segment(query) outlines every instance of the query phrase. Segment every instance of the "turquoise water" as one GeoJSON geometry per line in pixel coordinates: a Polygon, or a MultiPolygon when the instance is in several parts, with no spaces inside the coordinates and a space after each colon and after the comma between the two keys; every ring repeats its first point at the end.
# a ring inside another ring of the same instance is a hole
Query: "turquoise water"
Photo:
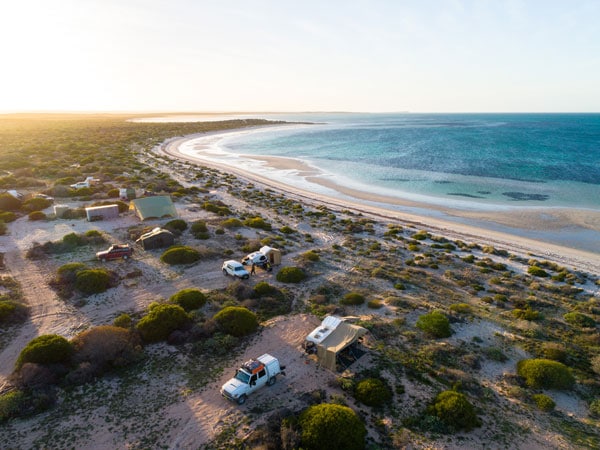
{"type": "Polygon", "coordinates": [[[475,207],[483,205],[516,206],[555,206],[600,209],[600,114],[305,114],[270,117],[279,119],[318,122],[314,125],[288,130],[244,134],[224,141],[221,145],[228,151],[244,154],[290,157],[304,160],[323,170],[339,183],[375,192],[410,198],[415,195],[436,200],[475,207]]]}

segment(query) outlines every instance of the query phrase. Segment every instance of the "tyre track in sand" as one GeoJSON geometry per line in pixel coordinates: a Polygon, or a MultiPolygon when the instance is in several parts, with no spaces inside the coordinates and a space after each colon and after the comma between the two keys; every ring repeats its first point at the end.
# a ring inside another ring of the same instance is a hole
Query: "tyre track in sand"
{"type": "Polygon", "coordinates": [[[5,265],[8,272],[20,285],[24,301],[30,309],[30,315],[26,322],[19,327],[15,335],[4,349],[0,353],[0,390],[4,387],[18,357],[21,351],[29,341],[40,335],[47,334],[57,334],[70,338],[90,323],[88,318],[75,308],[62,301],[47,283],[51,276],[42,263],[26,260],[19,249],[12,249],[5,254],[5,265]]]}

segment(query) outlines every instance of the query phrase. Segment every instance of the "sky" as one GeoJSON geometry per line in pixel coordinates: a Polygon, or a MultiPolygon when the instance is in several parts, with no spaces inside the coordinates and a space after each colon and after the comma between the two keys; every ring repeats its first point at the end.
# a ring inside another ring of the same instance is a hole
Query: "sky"
{"type": "Polygon", "coordinates": [[[600,1],[506,0],[392,0],[346,1],[239,0],[0,0],[0,112],[40,111],[215,112],[267,111],[456,112],[600,112],[600,1]]]}

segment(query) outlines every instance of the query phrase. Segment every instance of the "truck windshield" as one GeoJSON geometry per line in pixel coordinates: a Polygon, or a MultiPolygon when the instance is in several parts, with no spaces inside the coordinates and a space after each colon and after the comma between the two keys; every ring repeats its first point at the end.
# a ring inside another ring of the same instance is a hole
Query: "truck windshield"
{"type": "Polygon", "coordinates": [[[250,375],[241,370],[237,370],[236,373],[235,378],[242,382],[246,384],[248,384],[250,376],[250,375]]]}

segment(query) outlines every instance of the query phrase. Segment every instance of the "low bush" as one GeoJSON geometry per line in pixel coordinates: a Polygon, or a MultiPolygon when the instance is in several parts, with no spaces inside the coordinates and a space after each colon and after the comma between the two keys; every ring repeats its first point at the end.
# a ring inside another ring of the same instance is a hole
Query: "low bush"
{"type": "Polygon", "coordinates": [[[437,338],[442,338],[451,336],[452,332],[451,332],[449,320],[444,314],[438,311],[434,311],[423,315],[419,317],[416,323],[416,327],[437,338]]]}
{"type": "Polygon", "coordinates": [[[361,294],[357,292],[352,292],[345,294],[343,298],[340,300],[340,304],[345,305],[351,306],[352,305],[359,305],[364,304],[365,300],[365,297],[361,294]]]}
{"type": "Polygon", "coordinates": [[[284,226],[280,228],[280,232],[284,233],[285,234],[291,234],[295,233],[295,230],[292,228],[288,226],[284,226]]]}
{"type": "Polygon", "coordinates": [[[256,296],[260,297],[268,295],[273,295],[280,291],[278,291],[277,287],[271,285],[267,282],[265,281],[261,281],[255,285],[253,289],[256,296]]]}
{"type": "Polygon", "coordinates": [[[23,203],[22,208],[27,212],[40,211],[47,208],[52,205],[52,201],[48,199],[40,198],[32,198],[27,200],[23,203]]]}
{"type": "Polygon", "coordinates": [[[544,358],[564,363],[567,358],[567,353],[566,349],[564,345],[560,343],[547,342],[542,344],[542,354],[544,358]]]}
{"type": "Polygon", "coordinates": [[[277,273],[276,277],[277,281],[288,283],[298,283],[302,281],[306,278],[306,274],[301,268],[292,266],[290,267],[284,267],[277,273]]]}
{"type": "Polygon", "coordinates": [[[45,213],[41,211],[33,211],[28,214],[28,218],[30,221],[34,221],[45,220],[47,217],[45,213]]]}
{"type": "Polygon", "coordinates": [[[169,230],[170,231],[182,232],[186,230],[188,226],[188,225],[184,220],[180,219],[175,219],[168,222],[164,225],[164,228],[169,230]]]}
{"type": "Polygon", "coordinates": [[[514,317],[519,319],[531,321],[536,321],[541,319],[542,317],[541,313],[530,308],[523,309],[515,308],[512,312],[514,317]]]}
{"type": "Polygon", "coordinates": [[[243,227],[243,223],[240,220],[236,218],[230,218],[220,223],[222,224],[219,224],[224,228],[230,229],[243,227]]]}
{"type": "Polygon", "coordinates": [[[195,221],[191,226],[190,231],[194,234],[201,232],[207,232],[208,230],[206,223],[207,222],[201,221],[195,221]]]}
{"type": "Polygon", "coordinates": [[[302,257],[305,261],[316,262],[320,260],[320,257],[318,253],[313,250],[308,250],[310,251],[305,252],[301,255],[302,257]]]}
{"type": "Polygon", "coordinates": [[[600,399],[596,399],[591,402],[589,407],[590,415],[594,416],[595,417],[600,417],[600,399]]]}
{"type": "Polygon", "coordinates": [[[271,224],[265,221],[263,218],[259,217],[252,217],[254,218],[249,218],[245,219],[243,223],[247,226],[253,228],[261,229],[263,230],[270,231],[272,228],[271,224]]]}
{"type": "Polygon", "coordinates": [[[466,303],[456,303],[449,306],[449,309],[453,312],[460,314],[470,314],[472,313],[472,309],[470,305],[466,303]]]}
{"type": "Polygon", "coordinates": [[[171,265],[184,264],[190,264],[200,259],[200,253],[196,249],[186,246],[172,246],[165,251],[160,257],[161,261],[171,265]]]}
{"type": "Polygon", "coordinates": [[[72,343],[74,350],[73,361],[79,364],[86,362],[91,364],[99,372],[112,367],[117,367],[126,365],[136,360],[141,351],[141,343],[138,334],[126,329],[116,326],[104,325],[90,328],[74,337],[72,343]]]}
{"type": "Polygon", "coordinates": [[[190,318],[183,308],[177,305],[167,304],[155,304],[150,306],[149,311],[146,315],[141,318],[136,327],[144,341],[149,342],[156,342],[166,340],[173,331],[184,328],[190,322],[190,318]]]}
{"type": "Polygon", "coordinates": [[[556,405],[554,401],[548,395],[542,394],[532,394],[532,399],[536,405],[539,410],[547,412],[553,410],[556,405]]]}
{"type": "Polygon", "coordinates": [[[232,214],[231,210],[225,205],[221,202],[218,202],[218,204],[214,204],[210,202],[205,202],[202,207],[205,210],[212,212],[221,216],[225,216],[230,215],[232,214]]]}
{"type": "Polygon", "coordinates": [[[571,325],[578,327],[585,328],[591,328],[596,326],[595,320],[591,317],[581,313],[577,312],[570,312],[563,316],[564,320],[571,325]]]}
{"type": "Polygon", "coordinates": [[[1,211],[0,209],[0,221],[1,221],[6,224],[7,223],[13,222],[17,219],[17,215],[13,212],[7,211],[1,211]]]}
{"type": "Polygon", "coordinates": [[[361,450],[365,448],[365,439],[367,432],[363,423],[355,412],[350,407],[334,404],[322,403],[308,408],[300,415],[299,422],[301,433],[302,448],[308,450],[334,449],[361,450]]]}
{"type": "Polygon", "coordinates": [[[0,300],[0,323],[13,323],[20,322],[24,321],[27,317],[29,313],[29,308],[25,305],[19,302],[11,300],[0,300]]]}
{"type": "Polygon", "coordinates": [[[22,204],[20,200],[17,199],[8,193],[0,193],[0,210],[7,211],[16,211],[20,210],[22,204]]]}
{"type": "Polygon", "coordinates": [[[463,430],[468,431],[480,425],[480,421],[477,416],[473,407],[464,394],[452,390],[440,392],[435,398],[434,401],[427,409],[426,413],[436,417],[455,430],[463,430]]]}
{"type": "Polygon", "coordinates": [[[120,190],[118,188],[114,188],[109,190],[108,190],[106,195],[107,195],[108,198],[119,198],[120,194],[120,190]]]}
{"type": "Polygon", "coordinates": [[[517,362],[517,374],[523,378],[528,386],[536,388],[555,389],[568,389],[573,386],[575,380],[569,369],[563,364],[559,362],[546,359],[526,359],[517,362]]]}
{"type": "Polygon", "coordinates": [[[549,275],[546,271],[539,267],[534,265],[535,266],[530,266],[527,271],[530,274],[537,277],[541,277],[544,278],[549,276],[549,275]]]}
{"type": "Polygon", "coordinates": [[[219,311],[214,317],[214,319],[219,325],[225,333],[238,337],[244,336],[254,332],[258,327],[258,321],[256,315],[251,311],[244,307],[228,306],[219,311]]]}
{"type": "Polygon", "coordinates": [[[103,269],[85,269],[77,272],[74,287],[85,295],[90,295],[105,292],[110,287],[111,281],[110,273],[103,269]]]}
{"type": "Polygon", "coordinates": [[[357,400],[366,405],[370,406],[379,407],[391,401],[392,397],[392,392],[383,380],[376,378],[367,378],[357,383],[354,390],[354,395],[357,400]]]}
{"type": "Polygon", "coordinates": [[[59,282],[64,283],[74,283],[76,279],[77,273],[87,269],[87,265],[77,262],[72,263],[68,263],[61,266],[59,268],[57,271],[57,277],[59,282]]]}
{"type": "Polygon", "coordinates": [[[16,369],[20,369],[23,364],[28,362],[42,364],[50,364],[67,362],[70,358],[73,352],[73,346],[68,340],[61,336],[53,334],[51,335],[42,335],[37,337],[30,341],[20,353],[15,365],[16,369]]]}
{"type": "Polygon", "coordinates": [[[197,309],[201,308],[206,302],[206,297],[204,293],[197,289],[192,288],[188,288],[180,291],[170,297],[169,302],[176,304],[180,306],[187,312],[197,309]]]}
{"type": "Polygon", "coordinates": [[[0,396],[0,423],[4,422],[14,417],[18,417],[23,403],[25,400],[25,395],[23,391],[18,390],[14,390],[6,393],[0,396]]]}
{"type": "Polygon", "coordinates": [[[114,319],[113,324],[114,326],[126,329],[131,328],[133,323],[131,316],[129,314],[123,313],[114,319]]]}
{"type": "Polygon", "coordinates": [[[374,299],[369,301],[368,300],[367,306],[368,308],[373,309],[379,309],[383,307],[384,306],[382,302],[380,300],[374,299]]]}

